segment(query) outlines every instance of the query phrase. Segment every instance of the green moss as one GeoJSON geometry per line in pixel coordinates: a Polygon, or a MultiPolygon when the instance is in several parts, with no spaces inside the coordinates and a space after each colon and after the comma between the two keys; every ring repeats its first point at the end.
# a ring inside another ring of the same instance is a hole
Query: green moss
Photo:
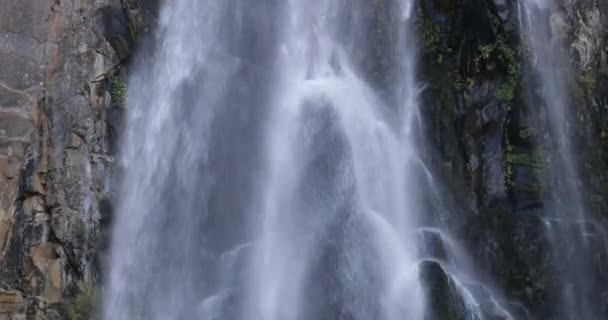
{"type": "MultiPolygon", "coordinates": [[[[526,166],[532,168],[536,177],[541,181],[546,169],[548,168],[548,162],[539,153],[515,153],[512,145],[510,145],[508,138],[507,138],[505,151],[502,164],[505,178],[505,184],[508,189],[512,188],[514,183],[513,180],[513,166],[517,165],[522,166],[526,166]]],[[[537,190],[527,190],[533,193],[540,193],[542,187],[540,185],[532,187],[537,190]]],[[[530,187],[526,188],[530,189],[530,187]]]]}
{"type": "Polygon", "coordinates": [[[482,59],[486,60],[490,59],[490,58],[492,54],[496,48],[496,44],[494,42],[493,44],[481,45],[479,48],[479,57],[482,59]]]}
{"type": "Polygon", "coordinates": [[[127,86],[125,82],[118,78],[114,78],[111,83],[111,88],[110,92],[112,101],[117,105],[121,107],[124,107],[126,99],[127,91],[127,86]]]}
{"type": "Polygon", "coordinates": [[[99,305],[100,297],[99,290],[88,285],[83,282],[78,282],[78,294],[67,304],[66,313],[67,320],[86,320],[93,319],[99,305]]]}
{"type": "MultiPolygon", "coordinates": [[[[425,55],[429,58],[428,63],[430,68],[436,75],[436,77],[446,78],[450,81],[445,84],[446,88],[453,89],[460,91],[471,88],[475,82],[472,75],[464,74],[458,69],[458,58],[455,50],[446,43],[442,43],[442,34],[447,32],[431,20],[427,18],[419,11],[418,18],[416,24],[418,41],[426,51],[425,55]]],[[[451,1],[443,1],[444,9],[448,11],[455,9],[451,1]]]]}
{"type": "Polygon", "coordinates": [[[542,174],[542,170],[548,169],[548,162],[541,156],[535,153],[514,153],[512,147],[507,149],[504,160],[507,167],[507,171],[512,174],[512,165],[522,165],[530,167],[537,170],[536,171],[538,175],[542,174]]]}
{"type": "MultiPolygon", "coordinates": [[[[504,151],[502,161],[502,167],[505,180],[505,188],[510,189],[514,186],[513,175],[513,166],[526,166],[533,169],[534,174],[538,181],[544,181],[543,177],[548,167],[548,162],[543,154],[540,150],[530,151],[523,151],[514,147],[511,142],[511,136],[509,128],[510,120],[508,120],[505,129],[504,151]]],[[[532,129],[525,129],[518,132],[519,136],[532,136],[538,134],[532,129]]],[[[541,186],[539,185],[533,188],[538,190],[540,193],[541,186]]]]}
{"type": "Polygon", "coordinates": [[[136,43],[138,38],[139,33],[140,33],[143,28],[144,24],[142,19],[140,16],[136,16],[129,19],[128,24],[128,29],[129,39],[132,43],[136,43]]]}
{"type": "Polygon", "coordinates": [[[509,46],[503,37],[499,36],[495,42],[493,43],[482,45],[478,48],[478,56],[474,59],[475,71],[479,73],[479,65],[481,61],[487,62],[496,61],[502,66],[506,74],[505,78],[498,87],[495,93],[495,97],[501,101],[510,102],[515,98],[516,92],[520,82],[521,76],[520,64],[515,50],[510,47],[509,46]]]}
{"type": "Polygon", "coordinates": [[[438,48],[439,43],[439,34],[440,36],[439,30],[433,22],[428,19],[420,17],[417,22],[417,34],[419,43],[425,48],[433,50],[438,48]]]}
{"type": "Polygon", "coordinates": [[[496,91],[495,96],[497,99],[505,102],[509,102],[513,100],[515,97],[516,88],[517,84],[512,81],[511,82],[508,77],[507,81],[502,82],[499,86],[496,91]]]}
{"type": "Polygon", "coordinates": [[[463,76],[463,75],[456,71],[449,72],[449,74],[452,84],[453,87],[457,90],[462,90],[470,88],[474,85],[475,81],[472,77],[463,76]]]}
{"type": "Polygon", "coordinates": [[[514,164],[526,165],[527,166],[538,169],[543,169],[547,168],[548,164],[542,157],[537,154],[533,153],[512,153],[510,159],[510,161],[514,164]]]}
{"type": "Polygon", "coordinates": [[[443,53],[442,55],[441,53],[437,55],[436,63],[439,64],[441,64],[443,62],[444,58],[443,53]]]}
{"type": "Polygon", "coordinates": [[[135,0],[122,0],[122,6],[125,13],[127,17],[127,30],[129,38],[129,41],[133,44],[137,42],[138,36],[144,26],[144,22],[142,18],[139,14],[133,12],[138,12],[138,5],[135,0]]]}

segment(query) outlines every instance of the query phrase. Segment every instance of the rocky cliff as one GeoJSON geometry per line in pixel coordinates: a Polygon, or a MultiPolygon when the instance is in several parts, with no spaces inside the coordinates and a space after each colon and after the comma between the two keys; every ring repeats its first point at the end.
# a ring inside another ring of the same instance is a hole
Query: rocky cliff
{"type": "Polygon", "coordinates": [[[65,0],[8,0],[3,2],[0,14],[0,144],[0,319],[60,319],[68,317],[81,319],[86,311],[83,306],[73,305],[72,296],[89,295],[81,303],[89,304],[94,297],[94,284],[99,281],[105,233],[110,211],[109,196],[114,147],[125,92],[124,67],[138,32],[142,32],[146,8],[140,8],[134,1],[104,0],[87,1],[65,0]]]}
{"type": "MultiPolygon", "coordinates": [[[[422,47],[421,79],[427,86],[423,96],[431,147],[437,150],[433,160],[442,173],[457,206],[463,210],[450,215],[454,232],[465,240],[477,267],[503,290],[509,300],[521,302],[532,318],[545,319],[554,318],[556,309],[555,268],[552,264],[551,244],[545,235],[546,221],[542,220],[547,196],[542,184],[550,159],[544,151],[549,149],[546,108],[539,99],[540,85],[529,72],[530,68],[525,56],[529,49],[519,30],[517,0],[472,0],[450,1],[419,1],[418,37],[422,47]]],[[[584,195],[588,217],[598,222],[589,226],[590,245],[583,254],[593,259],[594,304],[607,306],[608,288],[605,269],[608,258],[605,245],[604,229],[608,215],[608,174],[607,103],[608,4],[604,1],[558,0],[559,10],[550,17],[553,36],[564,43],[564,54],[570,58],[569,87],[572,111],[577,116],[569,123],[582,178],[577,182],[584,195]]],[[[597,319],[608,317],[608,310],[604,307],[597,319]]],[[[562,264],[574,263],[574,252],[562,264]]]]}
{"type": "MultiPolygon", "coordinates": [[[[116,137],[119,132],[125,92],[126,67],[140,33],[152,24],[156,1],[121,0],[5,0],[0,15],[0,196],[0,319],[87,319],[87,305],[95,303],[95,288],[102,276],[104,246],[111,217],[111,191],[116,137]]],[[[526,52],[518,29],[516,0],[425,0],[418,3],[417,31],[420,48],[420,80],[427,85],[422,94],[429,146],[435,153],[429,160],[441,172],[448,191],[445,196],[460,209],[449,216],[454,234],[465,240],[478,268],[501,288],[508,299],[521,302],[523,308],[540,319],[551,314],[552,290],[550,255],[542,230],[543,189],[540,180],[546,160],[539,147],[545,143],[546,127],[543,123],[543,107],[531,108],[529,96],[534,95],[522,56],[526,52]]],[[[580,182],[591,215],[604,226],[608,217],[608,5],[605,1],[561,0],[561,12],[553,17],[555,29],[566,42],[573,69],[568,80],[577,117],[572,124],[583,178],[580,182]]],[[[594,256],[599,301],[608,306],[608,260],[601,226],[591,228],[592,245],[587,254],[594,256]]]]}

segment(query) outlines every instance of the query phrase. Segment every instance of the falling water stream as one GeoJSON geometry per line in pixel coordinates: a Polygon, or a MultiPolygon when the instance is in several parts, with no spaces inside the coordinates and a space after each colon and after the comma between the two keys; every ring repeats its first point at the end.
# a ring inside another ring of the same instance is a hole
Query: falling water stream
{"type": "MultiPolygon", "coordinates": [[[[104,318],[109,320],[202,319],[304,320],[309,319],[422,319],[434,307],[420,275],[445,275],[458,309],[459,319],[485,319],[478,296],[469,290],[472,277],[458,278],[459,270],[428,243],[440,241],[451,256],[454,242],[438,228],[421,222],[429,217],[422,200],[438,188],[418,149],[421,123],[416,96],[419,90],[414,79],[415,43],[412,38],[413,0],[372,1],[364,0],[179,0],[163,5],[154,47],[142,55],[129,82],[127,131],[123,141],[121,164],[124,173],[118,202],[109,275],[105,296],[104,318]]],[[[493,298],[483,293],[494,319],[511,319],[493,298]]]]}
{"type": "MultiPolygon", "coordinates": [[[[536,77],[539,97],[545,111],[547,127],[549,133],[548,162],[548,172],[545,183],[547,198],[544,213],[549,241],[553,248],[553,264],[557,275],[555,291],[558,295],[559,306],[554,307],[553,319],[596,319],[600,313],[598,297],[593,282],[590,258],[592,254],[588,238],[591,234],[589,228],[593,225],[585,214],[582,189],[572,140],[575,118],[568,85],[569,73],[567,56],[564,52],[563,35],[560,35],[560,8],[554,0],[523,0],[519,9],[520,24],[525,43],[530,49],[528,55],[531,72],[527,76],[536,77]]],[[[538,104],[530,106],[538,109],[538,104]]]]}
{"type": "MultiPolygon", "coordinates": [[[[365,45],[358,36],[368,27],[356,20],[369,4],[362,2],[317,1],[314,6],[301,1],[292,1],[287,4],[285,25],[277,59],[278,69],[276,93],[273,97],[266,138],[268,171],[263,184],[261,223],[255,226],[260,237],[255,246],[251,282],[248,287],[245,314],[261,319],[377,319],[422,318],[422,305],[416,263],[414,230],[417,210],[412,188],[411,166],[416,156],[409,137],[415,110],[408,52],[404,54],[405,63],[397,62],[396,68],[403,68],[402,80],[392,90],[395,94],[393,105],[387,105],[362,78],[352,60],[354,52],[365,45]]],[[[405,31],[411,9],[407,0],[395,4],[392,20],[405,31]]],[[[396,33],[397,40],[404,41],[406,36],[396,33]]]]}

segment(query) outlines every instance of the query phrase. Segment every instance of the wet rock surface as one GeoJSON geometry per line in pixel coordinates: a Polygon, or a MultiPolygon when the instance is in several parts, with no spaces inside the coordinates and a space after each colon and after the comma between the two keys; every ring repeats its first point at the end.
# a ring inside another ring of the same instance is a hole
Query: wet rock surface
{"type": "MultiPolygon", "coordinates": [[[[550,162],[547,152],[550,148],[545,108],[539,98],[538,80],[531,75],[525,61],[526,47],[517,28],[517,1],[504,0],[496,1],[475,0],[445,1],[420,1],[418,13],[418,39],[421,44],[422,70],[420,76],[427,86],[423,93],[430,143],[440,149],[435,162],[442,169],[459,206],[468,209],[454,214],[452,229],[457,238],[463,239],[477,266],[494,279],[523,314],[542,319],[551,317],[557,298],[556,275],[568,266],[553,267],[552,239],[548,236],[545,215],[547,195],[543,184],[550,162]]],[[[571,99],[570,104],[576,115],[570,124],[582,178],[579,184],[584,193],[588,219],[604,231],[606,224],[606,173],[608,158],[606,127],[607,33],[608,13],[606,4],[592,1],[560,1],[558,10],[551,18],[555,41],[562,41],[572,67],[568,83],[571,99]]],[[[605,236],[603,232],[594,232],[585,256],[592,255],[594,263],[606,264],[605,236]]],[[[593,287],[595,297],[605,296],[608,286],[603,277],[603,271],[596,266],[590,268],[596,282],[593,287]]]]}
{"type": "Polygon", "coordinates": [[[430,307],[427,316],[429,319],[438,320],[442,319],[449,320],[462,320],[467,319],[468,313],[464,300],[460,293],[457,291],[455,282],[443,269],[441,265],[437,262],[431,261],[423,261],[420,265],[420,277],[425,287],[427,303],[430,307]]]}

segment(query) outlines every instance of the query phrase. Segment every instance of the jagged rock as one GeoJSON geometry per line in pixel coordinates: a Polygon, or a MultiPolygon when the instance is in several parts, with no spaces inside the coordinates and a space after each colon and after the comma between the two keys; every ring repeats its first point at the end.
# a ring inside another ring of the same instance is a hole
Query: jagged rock
{"type": "MultiPolygon", "coordinates": [[[[449,225],[457,237],[462,236],[480,268],[488,271],[507,292],[509,297],[530,311],[529,318],[546,318],[546,311],[552,308],[552,278],[555,273],[551,268],[551,253],[541,213],[546,201],[542,179],[545,174],[545,160],[535,146],[546,144],[548,133],[540,100],[541,88],[532,83],[539,79],[527,79],[524,75],[530,66],[522,63],[519,77],[522,82],[504,95],[497,94],[510,72],[500,57],[489,54],[489,62],[479,57],[482,47],[500,38],[511,53],[526,52],[517,27],[517,1],[503,0],[463,0],[455,7],[456,1],[420,1],[419,20],[425,22],[419,30],[419,42],[423,43],[421,77],[428,86],[423,95],[426,116],[429,120],[429,144],[441,147],[441,163],[450,163],[446,181],[465,177],[470,202],[460,201],[457,206],[469,205],[473,214],[453,213],[452,221],[460,221],[449,225]]],[[[608,195],[608,119],[606,91],[608,87],[608,55],[606,50],[608,3],[574,0],[563,0],[556,6],[560,8],[551,18],[554,40],[565,43],[573,63],[572,78],[567,80],[577,120],[572,125],[572,134],[576,147],[575,153],[580,156],[585,198],[590,205],[589,216],[606,223],[608,202],[604,200],[608,195]]],[[[593,245],[594,261],[603,261],[606,249],[593,245]]],[[[450,187],[453,193],[462,192],[463,184],[453,183],[450,187]]],[[[607,283],[600,271],[596,270],[599,288],[607,283]]],[[[594,288],[600,296],[602,290],[594,288]]]]}
{"type": "Polygon", "coordinates": [[[100,13],[103,17],[104,22],[103,25],[104,29],[103,31],[105,36],[109,41],[112,46],[121,60],[128,58],[131,54],[131,41],[129,38],[129,33],[130,31],[127,24],[127,17],[124,15],[123,8],[119,6],[113,6],[109,5],[101,9],[100,13]]]}
{"type": "Polygon", "coordinates": [[[2,299],[15,296],[10,312],[15,313],[24,307],[36,311],[42,318],[59,319],[62,313],[61,308],[53,310],[69,293],[67,289],[77,281],[95,282],[97,278],[96,248],[101,216],[98,201],[107,198],[110,164],[106,115],[110,102],[109,89],[102,80],[109,76],[119,63],[117,54],[110,44],[115,34],[127,35],[126,20],[119,0],[85,1],[73,1],[7,0],[0,13],[0,61],[5,68],[0,69],[0,203],[0,284],[14,291],[3,294],[2,299]],[[102,9],[114,7],[112,18],[124,24],[109,23],[102,9]],[[113,33],[104,33],[110,26],[113,33]]]}
{"type": "Polygon", "coordinates": [[[426,229],[418,230],[419,256],[419,257],[424,258],[429,258],[447,261],[448,257],[443,238],[439,231],[426,229]]]}
{"type": "Polygon", "coordinates": [[[18,314],[23,314],[26,308],[24,299],[20,291],[13,290],[15,291],[0,291],[0,320],[11,320],[16,319],[18,314]]]}
{"type": "Polygon", "coordinates": [[[542,207],[542,198],[540,182],[534,168],[526,165],[512,165],[512,187],[511,189],[514,207],[517,210],[529,210],[542,207]]]}
{"type": "Polygon", "coordinates": [[[428,260],[424,260],[419,264],[420,278],[424,286],[427,299],[427,305],[432,307],[427,308],[427,318],[433,320],[463,320],[468,319],[467,315],[467,311],[465,303],[457,290],[453,279],[446,273],[438,262],[428,260]]]}
{"type": "MultiPolygon", "coordinates": [[[[425,319],[450,320],[479,320],[483,319],[494,320],[509,320],[513,319],[510,313],[502,306],[498,302],[487,288],[478,284],[468,285],[459,284],[450,274],[446,273],[441,264],[435,261],[426,260],[421,262],[419,266],[420,270],[420,276],[425,290],[428,307],[425,319]]],[[[525,318],[517,318],[521,320],[525,320],[525,318]]]]}
{"type": "MultiPolygon", "coordinates": [[[[467,288],[475,299],[478,304],[480,311],[484,319],[493,320],[512,320],[510,313],[501,306],[498,303],[487,288],[481,285],[468,285],[467,288]]],[[[515,318],[521,320],[525,320],[525,318],[515,318]]]]}

